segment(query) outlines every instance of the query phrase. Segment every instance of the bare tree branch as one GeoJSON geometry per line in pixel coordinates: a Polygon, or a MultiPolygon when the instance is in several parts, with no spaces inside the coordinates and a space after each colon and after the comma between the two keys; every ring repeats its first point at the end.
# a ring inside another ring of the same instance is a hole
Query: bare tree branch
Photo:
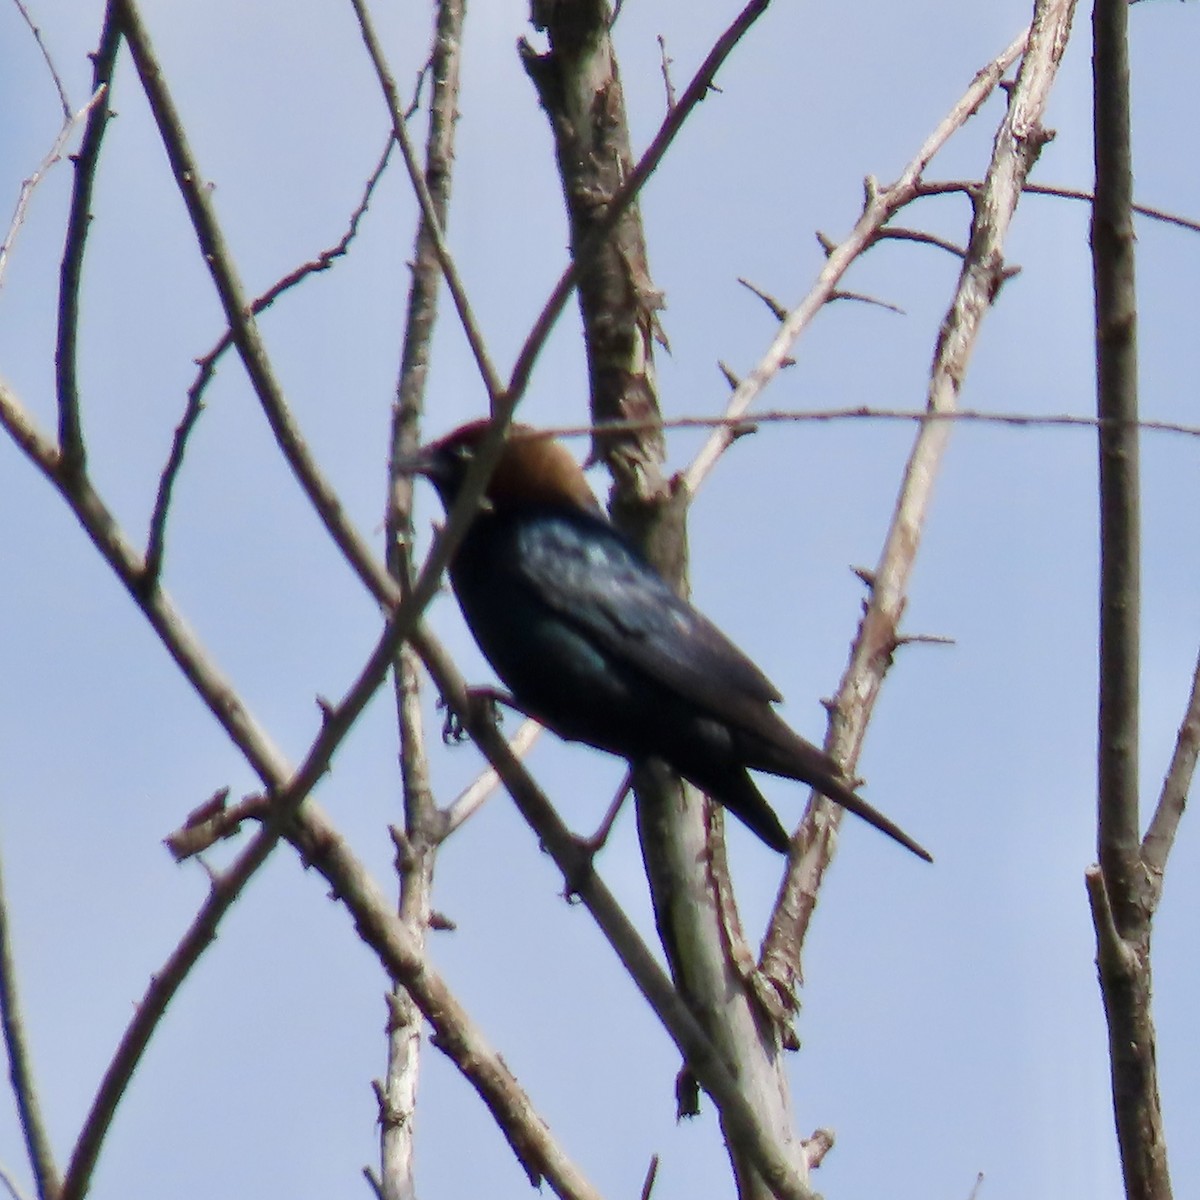
{"type": "MultiPolygon", "coordinates": [[[[827,260],[809,295],[790,313],[754,370],[740,382],[726,408],[726,416],[734,420],[742,416],[788,358],[792,345],[827,302],[850,265],[877,240],[881,228],[919,193],[921,175],[931,160],[957,130],[978,110],[1009,68],[1025,51],[1029,31],[1023,32],[989,65],[980,70],[958,103],[931,134],[896,182],[882,190],[873,178],[866,179],[864,210],[846,240],[829,248],[827,260]]],[[[722,453],[730,443],[730,434],[720,429],[711,436],[691,464],[680,476],[679,485],[691,495],[696,493],[722,453]]]]}
{"type": "MultiPolygon", "coordinates": [[[[203,394],[214,374],[221,357],[235,343],[232,331],[227,329],[215,345],[197,362],[198,373],[188,391],[184,414],[177,428],[161,475],[154,508],[150,519],[146,555],[146,578],[156,583],[161,574],[165,545],[166,524],[174,486],[182,466],[188,440],[203,410],[203,394]]],[[[284,276],[251,303],[250,310],[256,316],[272,305],[280,296],[313,274],[330,269],[338,259],[346,255],[369,208],[374,191],[385,171],[394,145],[394,139],[389,135],[386,145],[364,188],[362,196],[338,242],[284,276]]]]}
{"type": "Polygon", "coordinates": [[[7,1191],[13,1200],[26,1200],[25,1196],[18,1184],[12,1175],[4,1166],[0,1165],[0,1182],[7,1191]]]}
{"type": "MultiPolygon", "coordinates": [[[[1161,891],[1161,875],[1152,879],[1140,838],[1139,794],[1140,544],[1137,324],[1128,41],[1128,7],[1125,0],[1096,0],[1093,10],[1093,82],[1095,189],[1091,228],[1094,285],[1098,415],[1114,421],[1099,428],[1100,598],[1097,837],[1099,866],[1086,874],[1097,939],[1097,962],[1108,1030],[1114,1114],[1127,1200],[1169,1200],[1172,1194],[1157,1075],[1156,1038],[1152,1014],[1151,938],[1153,917],[1161,891]]],[[[1161,804],[1156,837],[1166,834],[1174,819],[1161,804]]],[[[1155,859],[1161,870],[1170,839],[1153,844],[1155,859]]],[[[1173,807],[1181,811],[1182,794],[1173,807]]]]}
{"type": "Polygon", "coordinates": [[[72,108],[63,81],[45,43],[40,30],[23,0],[12,0],[30,31],[42,55],[57,92],[65,124],[72,122],[72,108]]]}
{"type": "Polygon", "coordinates": [[[60,274],[56,366],[57,399],[59,408],[59,443],[62,450],[64,467],[67,471],[82,470],[85,462],[77,376],[77,343],[79,312],[79,294],[84,256],[91,218],[91,202],[102,142],[110,114],[110,87],[120,39],[114,0],[108,0],[98,48],[93,57],[93,91],[104,90],[99,102],[91,109],[75,164],[75,176],[60,274]]]}
{"type": "Polygon", "coordinates": [[[503,384],[486,349],[482,333],[472,310],[467,293],[444,238],[442,224],[438,218],[438,205],[418,161],[407,131],[397,85],[385,57],[365,0],[351,0],[367,50],[381,87],[410,180],[420,205],[426,237],[433,247],[494,409],[503,390],[503,384]]]}
{"type": "MultiPolygon", "coordinates": [[[[591,238],[602,239],[615,227],[621,215],[633,201],[661,161],[691,112],[707,93],[717,73],[744,34],[766,8],[769,0],[752,0],[717,41],[699,68],[676,106],[669,114],[619,191],[607,203],[603,216],[593,227],[591,238]]],[[[575,286],[577,266],[573,258],[550,294],[516,358],[508,383],[508,393],[524,392],[538,354],[575,286]]]]}
{"type": "MultiPolygon", "coordinates": [[[[442,271],[435,240],[446,226],[451,187],[466,0],[438,0],[428,74],[432,81],[423,180],[431,203],[434,229],[423,208],[418,217],[404,338],[389,447],[386,557],[388,570],[404,592],[411,585],[414,573],[413,477],[404,466],[421,444],[421,423],[442,271]]],[[[393,671],[404,807],[404,843],[397,842],[397,865],[400,887],[399,914],[419,948],[423,949],[431,920],[434,864],[448,821],[435,804],[430,785],[422,716],[419,658],[410,645],[403,646],[393,671]]],[[[399,980],[389,998],[387,1067],[380,1097],[380,1183],[383,1200],[408,1200],[415,1195],[415,1116],[421,1056],[421,1012],[399,980]]],[[[395,97],[372,30],[362,30],[390,105],[395,97]]]]}
{"type": "MultiPolygon", "coordinates": [[[[685,416],[663,419],[655,424],[664,430],[687,429],[727,429],[736,437],[760,427],[775,424],[822,423],[859,420],[927,424],[933,423],[998,425],[1014,427],[1072,428],[1093,431],[1107,425],[1130,425],[1126,421],[1087,414],[989,411],[959,408],[949,411],[932,412],[928,410],[857,405],[848,407],[796,410],[765,410],[750,417],[712,416],[685,416]]],[[[644,427],[647,422],[630,420],[600,424],[551,426],[521,431],[512,436],[523,438],[563,438],[593,436],[598,432],[634,430],[644,427]]],[[[1173,434],[1191,438],[1200,437],[1200,425],[1153,419],[1139,419],[1131,425],[1139,431],[1173,434]]]]}
{"type": "Polygon", "coordinates": [[[9,226],[0,245],[0,287],[17,236],[23,224],[34,192],[51,168],[61,160],[65,148],[78,124],[102,101],[105,90],[102,85],[76,114],[68,116],[46,155],[32,174],[23,181],[9,226]]]}
{"type": "MultiPolygon", "coordinates": [[[[1192,232],[1200,232],[1200,222],[1157,207],[1134,203],[1130,208],[1136,214],[1192,232]]],[[[1088,190],[1026,181],[1024,189],[1027,194],[1076,200],[1090,204],[1094,203],[1094,194],[1088,190]]],[[[920,195],[929,196],[958,192],[969,194],[980,186],[977,182],[963,181],[948,181],[942,182],[924,181],[920,186],[920,195]]]]}
{"type": "Polygon", "coordinates": [[[1178,733],[1174,752],[1152,820],[1142,842],[1142,858],[1148,872],[1156,903],[1161,893],[1165,868],[1186,803],[1200,750],[1200,657],[1198,657],[1185,714],[1178,733]]]}
{"type": "MultiPolygon", "coordinates": [[[[489,767],[476,778],[445,810],[445,837],[451,833],[477,812],[490,795],[502,782],[494,768],[489,767]]],[[[522,761],[544,728],[533,719],[525,719],[508,743],[511,751],[518,760],[522,761]]]]}
{"type": "MultiPolygon", "coordinates": [[[[955,411],[979,328],[993,300],[1003,272],[1002,247],[1026,178],[1046,138],[1041,119],[1070,30],[1075,0],[1038,0],[1018,78],[1010,94],[1008,109],[995,137],[991,164],[976,203],[967,258],[939,334],[927,396],[929,413],[955,411]]],[[[932,488],[952,426],[933,420],[920,430],[908,461],[892,521],[878,565],[871,577],[870,598],[832,711],[827,748],[851,770],[895,647],[908,584],[932,497],[932,488]]],[[[790,997],[799,975],[800,953],[841,817],[826,800],[814,796],[809,805],[787,875],[779,891],[762,952],[761,969],[781,998],[790,997]]],[[[1003,56],[976,79],[998,79],[1003,56]]],[[[913,179],[912,164],[903,178],[913,179]]]]}
{"type": "Polygon", "coordinates": [[[10,921],[7,899],[0,874],[0,1016],[11,1081],[22,1133],[35,1180],[39,1200],[55,1200],[60,1180],[39,1100],[18,992],[17,971],[10,934],[10,921]]]}

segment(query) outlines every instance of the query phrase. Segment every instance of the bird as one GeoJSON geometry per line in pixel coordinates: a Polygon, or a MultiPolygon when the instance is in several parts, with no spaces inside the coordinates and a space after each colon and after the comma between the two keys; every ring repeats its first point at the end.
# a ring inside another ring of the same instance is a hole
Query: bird
{"type": "MultiPolygon", "coordinates": [[[[774,709],[783,696],[756,665],[707,618],[675,591],[602,511],[579,464],[564,445],[523,425],[513,425],[481,502],[448,566],[452,590],[477,644],[522,711],[565,740],[579,742],[626,759],[632,767],[657,758],[731,812],[772,849],[787,854],[791,840],[749,773],[753,770],[804,782],[927,861],[930,853],[859,796],[834,759],[794,731],[774,709]]],[[[466,424],[415,452],[407,469],[430,480],[449,514],[491,422],[482,420],[466,424]]]]}

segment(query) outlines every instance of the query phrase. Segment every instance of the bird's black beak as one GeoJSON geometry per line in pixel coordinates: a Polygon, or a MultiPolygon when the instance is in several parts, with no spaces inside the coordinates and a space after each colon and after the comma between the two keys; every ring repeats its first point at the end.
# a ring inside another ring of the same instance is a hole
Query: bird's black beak
{"type": "Polygon", "coordinates": [[[421,447],[396,461],[394,469],[397,475],[422,476],[436,484],[451,482],[450,473],[450,466],[437,443],[421,447]]]}

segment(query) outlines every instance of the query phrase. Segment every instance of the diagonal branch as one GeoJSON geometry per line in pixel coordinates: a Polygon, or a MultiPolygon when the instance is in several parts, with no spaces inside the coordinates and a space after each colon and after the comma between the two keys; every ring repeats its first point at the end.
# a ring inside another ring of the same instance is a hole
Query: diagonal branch
{"type": "Polygon", "coordinates": [[[1186,803],[1200,751],[1200,657],[1198,657],[1185,714],[1179,730],[1173,755],[1152,820],[1142,843],[1141,856],[1148,873],[1156,905],[1161,892],[1165,868],[1186,803]]]}
{"type": "MultiPolygon", "coordinates": [[[[894,215],[920,193],[921,175],[932,159],[967,120],[976,113],[1012,64],[1025,52],[1030,31],[1022,32],[994,61],[980,70],[962,97],[924,143],[896,181],[883,189],[872,176],[866,179],[864,209],[850,234],[839,245],[827,247],[827,260],[808,296],[788,315],[754,370],[739,383],[728,403],[725,415],[730,421],[742,416],[789,359],[793,345],[836,291],[840,280],[856,259],[878,239],[881,230],[894,215]]],[[[694,496],[733,438],[731,427],[716,430],[678,480],[682,488],[694,496]]]]}
{"type": "MultiPolygon", "coordinates": [[[[61,493],[101,553],[132,595],[181,669],[260,776],[273,800],[265,826],[219,879],[194,922],[151,983],[106,1072],[73,1153],[58,1200],[82,1200],[112,1116],[163,1012],[196,961],[214,938],[218,924],[282,835],[320,866],[354,916],[362,936],[397,979],[406,985],[439,1035],[439,1042],[494,1109],[510,1114],[510,1123],[501,1125],[528,1171],[534,1163],[564,1198],[594,1200],[595,1195],[557,1145],[502,1061],[486,1044],[427,963],[380,891],[312,804],[298,808],[326,771],[331,757],[369,699],[385,679],[406,630],[406,610],[402,608],[388,622],[371,657],[339,706],[329,710],[304,762],[294,772],[207,657],[161,589],[141,589],[142,564],[86,478],[76,472],[64,477],[56,448],[35,426],[11,390],[0,382],[0,423],[61,493]]],[[[451,678],[460,703],[467,704],[461,679],[451,678]]],[[[421,645],[426,656],[437,658],[439,649],[432,642],[421,645]]]]}
{"type": "Polygon", "coordinates": [[[17,972],[11,943],[7,900],[0,881],[0,1018],[12,1085],[21,1127],[40,1200],[54,1200],[60,1184],[47,1129],[41,1111],[17,988],[17,972]]]}
{"type": "Polygon", "coordinates": [[[75,176],[60,274],[56,361],[59,414],[59,440],[66,470],[82,470],[85,462],[85,449],[81,426],[77,374],[77,341],[79,314],[79,297],[84,256],[91,218],[91,202],[103,138],[111,112],[109,91],[120,41],[115,2],[108,0],[98,48],[93,57],[93,90],[104,89],[104,94],[90,111],[79,151],[75,158],[75,176]]]}
{"type": "MultiPolygon", "coordinates": [[[[940,330],[927,396],[927,408],[934,413],[954,411],[978,333],[1003,276],[1002,247],[1026,178],[1047,136],[1040,123],[1069,34],[1075,0],[1038,0],[1022,64],[994,143],[991,163],[976,203],[969,245],[956,291],[940,330]]],[[[852,768],[898,639],[898,626],[932,494],[933,483],[948,442],[952,424],[941,420],[925,423],[914,443],[878,566],[872,576],[871,595],[831,715],[831,728],[827,746],[839,761],[852,768]]],[[[775,990],[783,997],[791,996],[799,975],[800,953],[841,816],[826,800],[811,801],[803,823],[799,850],[780,889],[763,948],[762,967],[775,990]]]]}
{"type": "MultiPolygon", "coordinates": [[[[149,524],[146,554],[147,587],[157,582],[162,570],[166,524],[175,482],[182,467],[188,440],[203,410],[203,394],[214,374],[220,359],[234,343],[233,333],[227,329],[212,349],[197,362],[198,374],[188,390],[184,414],[177,428],[161,475],[155,503],[149,524]]],[[[374,191],[386,169],[394,143],[391,135],[365,186],[362,196],[338,242],[288,273],[252,302],[250,310],[256,316],[272,305],[282,294],[313,274],[330,269],[337,260],[346,255],[368,210],[374,191]]]]}

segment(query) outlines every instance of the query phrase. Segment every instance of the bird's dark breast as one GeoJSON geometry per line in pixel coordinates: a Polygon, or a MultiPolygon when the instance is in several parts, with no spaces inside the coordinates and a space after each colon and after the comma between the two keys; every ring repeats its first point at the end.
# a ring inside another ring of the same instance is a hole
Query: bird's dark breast
{"type": "MultiPolygon", "coordinates": [[[[486,658],[521,706],[564,739],[580,741],[632,760],[654,755],[675,758],[669,751],[681,742],[695,750],[712,736],[727,740],[729,732],[718,722],[704,722],[692,706],[631,663],[600,646],[583,621],[576,621],[548,602],[520,565],[529,551],[529,528],[493,515],[478,518],[451,567],[451,577],[463,614],[486,658]]],[[[563,573],[569,576],[571,564],[563,562],[563,573]]]]}

